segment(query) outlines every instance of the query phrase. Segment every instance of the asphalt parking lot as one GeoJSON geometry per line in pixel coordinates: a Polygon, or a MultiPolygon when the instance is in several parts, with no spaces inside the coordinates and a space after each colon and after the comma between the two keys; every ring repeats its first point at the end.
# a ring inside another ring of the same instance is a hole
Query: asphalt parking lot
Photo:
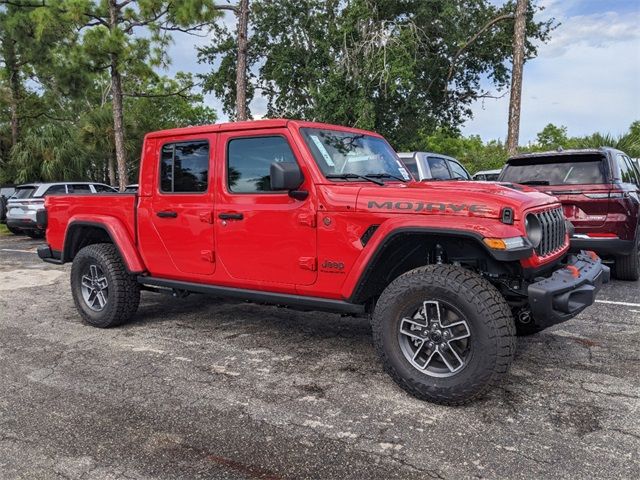
{"type": "Polygon", "coordinates": [[[383,371],[374,354],[368,322],[321,313],[305,313],[241,303],[231,303],[195,294],[182,300],[145,292],[135,322],[116,329],[100,330],[81,324],[68,287],[69,266],[58,267],[40,262],[35,253],[37,242],[24,237],[0,236],[0,479],[240,478],[261,479],[520,478],[640,478],[640,291],[638,282],[612,282],[601,294],[598,303],[569,322],[518,341],[518,353],[505,385],[482,400],[468,407],[452,408],[423,403],[402,392],[383,371]]]}

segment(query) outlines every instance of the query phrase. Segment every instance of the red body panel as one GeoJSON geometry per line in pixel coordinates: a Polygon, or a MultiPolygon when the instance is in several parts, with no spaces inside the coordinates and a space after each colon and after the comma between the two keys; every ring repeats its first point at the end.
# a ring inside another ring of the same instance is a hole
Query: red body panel
{"type": "Polygon", "coordinates": [[[45,206],[48,216],[47,241],[53,250],[63,251],[65,239],[70,228],[74,225],[83,224],[87,225],[92,224],[103,226],[109,234],[112,240],[118,247],[128,269],[132,272],[145,272],[146,268],[136,245],[135,218],[135,195],[106,194],[104,195],[76,195],[50,196],[45,199],[45,206]]]}
{"type": "MultiPolygon", "coordinates": [[[[157,277],[233,287],[338,299],[349,298],[368,263],[385,237],[400,228],[431,229],[472,234],[478,237],[508,238],[524,235],[523,218],[527,213],[557,206],[557,200],[528,187],[510,188],[502,185],[473,182],[388,182],[383,186],[375,186],[369,182],[334,182],[326,180],[316,165],[298,130],[303,126],[337,129],[369,134],[363,131],[307,122],[271,120],[153,132],[146,136],[139,182],[139,196],[121,195],[63,196],[47,197],[48,222],[47,239],[52,249],[62,251],[68,225],[79,219],[105,225],[120,249],[130,270],[157,277]],[[297,200],[283,193],[231,194],[226,184],[227,142],[239,136],[283,136],[289,144],[304,176],[304,182],[300,189],[310,193],[305,200],[297,200]],[[195,194],[162,194],[158,178],[160,149],[165,142],[205,139],[210,143],[208,191],[195,194]],[[504,207],[513,208],[515,220],[511,226],[499,221],[504,207]],[[364,247],[361,238],[371,225],[379,226],[364,247]],[[220,219],[220,213],[242,214],[242,220],[220,219]],[[177,212],[176,218],[157,217],[163,211],[177,212]]],[[[565,249],[547,258],[532,257],[520,262],[526,267],[536,267],[554,261],[567,252],[568,240],[565,249]]]]}

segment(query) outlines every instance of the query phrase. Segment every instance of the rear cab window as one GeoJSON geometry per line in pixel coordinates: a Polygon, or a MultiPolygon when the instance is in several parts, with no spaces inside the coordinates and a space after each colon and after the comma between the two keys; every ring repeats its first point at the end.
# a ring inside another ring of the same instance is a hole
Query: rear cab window
{"type": "Polygon", "coordinates": [[[600,154],[578,154],[576,155],[537,156],[530,158],[511,159],[506,165],[499,181],[514,183],[540,185],[568,185],[591,184],[606,184],[608,175],[606,157],[600,154]]]}

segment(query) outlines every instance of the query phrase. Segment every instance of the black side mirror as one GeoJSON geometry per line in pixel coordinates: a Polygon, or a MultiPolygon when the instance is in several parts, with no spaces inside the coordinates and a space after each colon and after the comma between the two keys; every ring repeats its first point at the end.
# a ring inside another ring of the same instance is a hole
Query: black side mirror
{"type": "Polygon", "coordinates": [[[296,162],[273,162],[270,167],[270,180],[271,190],[276,191],[280,191],[284,190],[289,191],[293,191],[299,188],[303,181],[303,177],[299,167],[296,162]]]}

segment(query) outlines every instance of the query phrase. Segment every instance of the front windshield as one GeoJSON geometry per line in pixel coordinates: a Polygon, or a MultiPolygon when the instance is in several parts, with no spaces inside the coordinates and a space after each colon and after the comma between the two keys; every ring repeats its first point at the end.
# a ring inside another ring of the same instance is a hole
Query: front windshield
{"type": "Polygon", "coordinates": [[[410,175],[395,153],[384,139],[369,135],[340,131],[323,129],[301,128],[303,136],[317,164],[326,177],[338,180],[340,175],[346,175],[345,179],[353,178],[357,180],[357,176],[371,176],[383,179],[387,178],[391,180],[395,178],[403,180],[411,180],[410,175]]]}

